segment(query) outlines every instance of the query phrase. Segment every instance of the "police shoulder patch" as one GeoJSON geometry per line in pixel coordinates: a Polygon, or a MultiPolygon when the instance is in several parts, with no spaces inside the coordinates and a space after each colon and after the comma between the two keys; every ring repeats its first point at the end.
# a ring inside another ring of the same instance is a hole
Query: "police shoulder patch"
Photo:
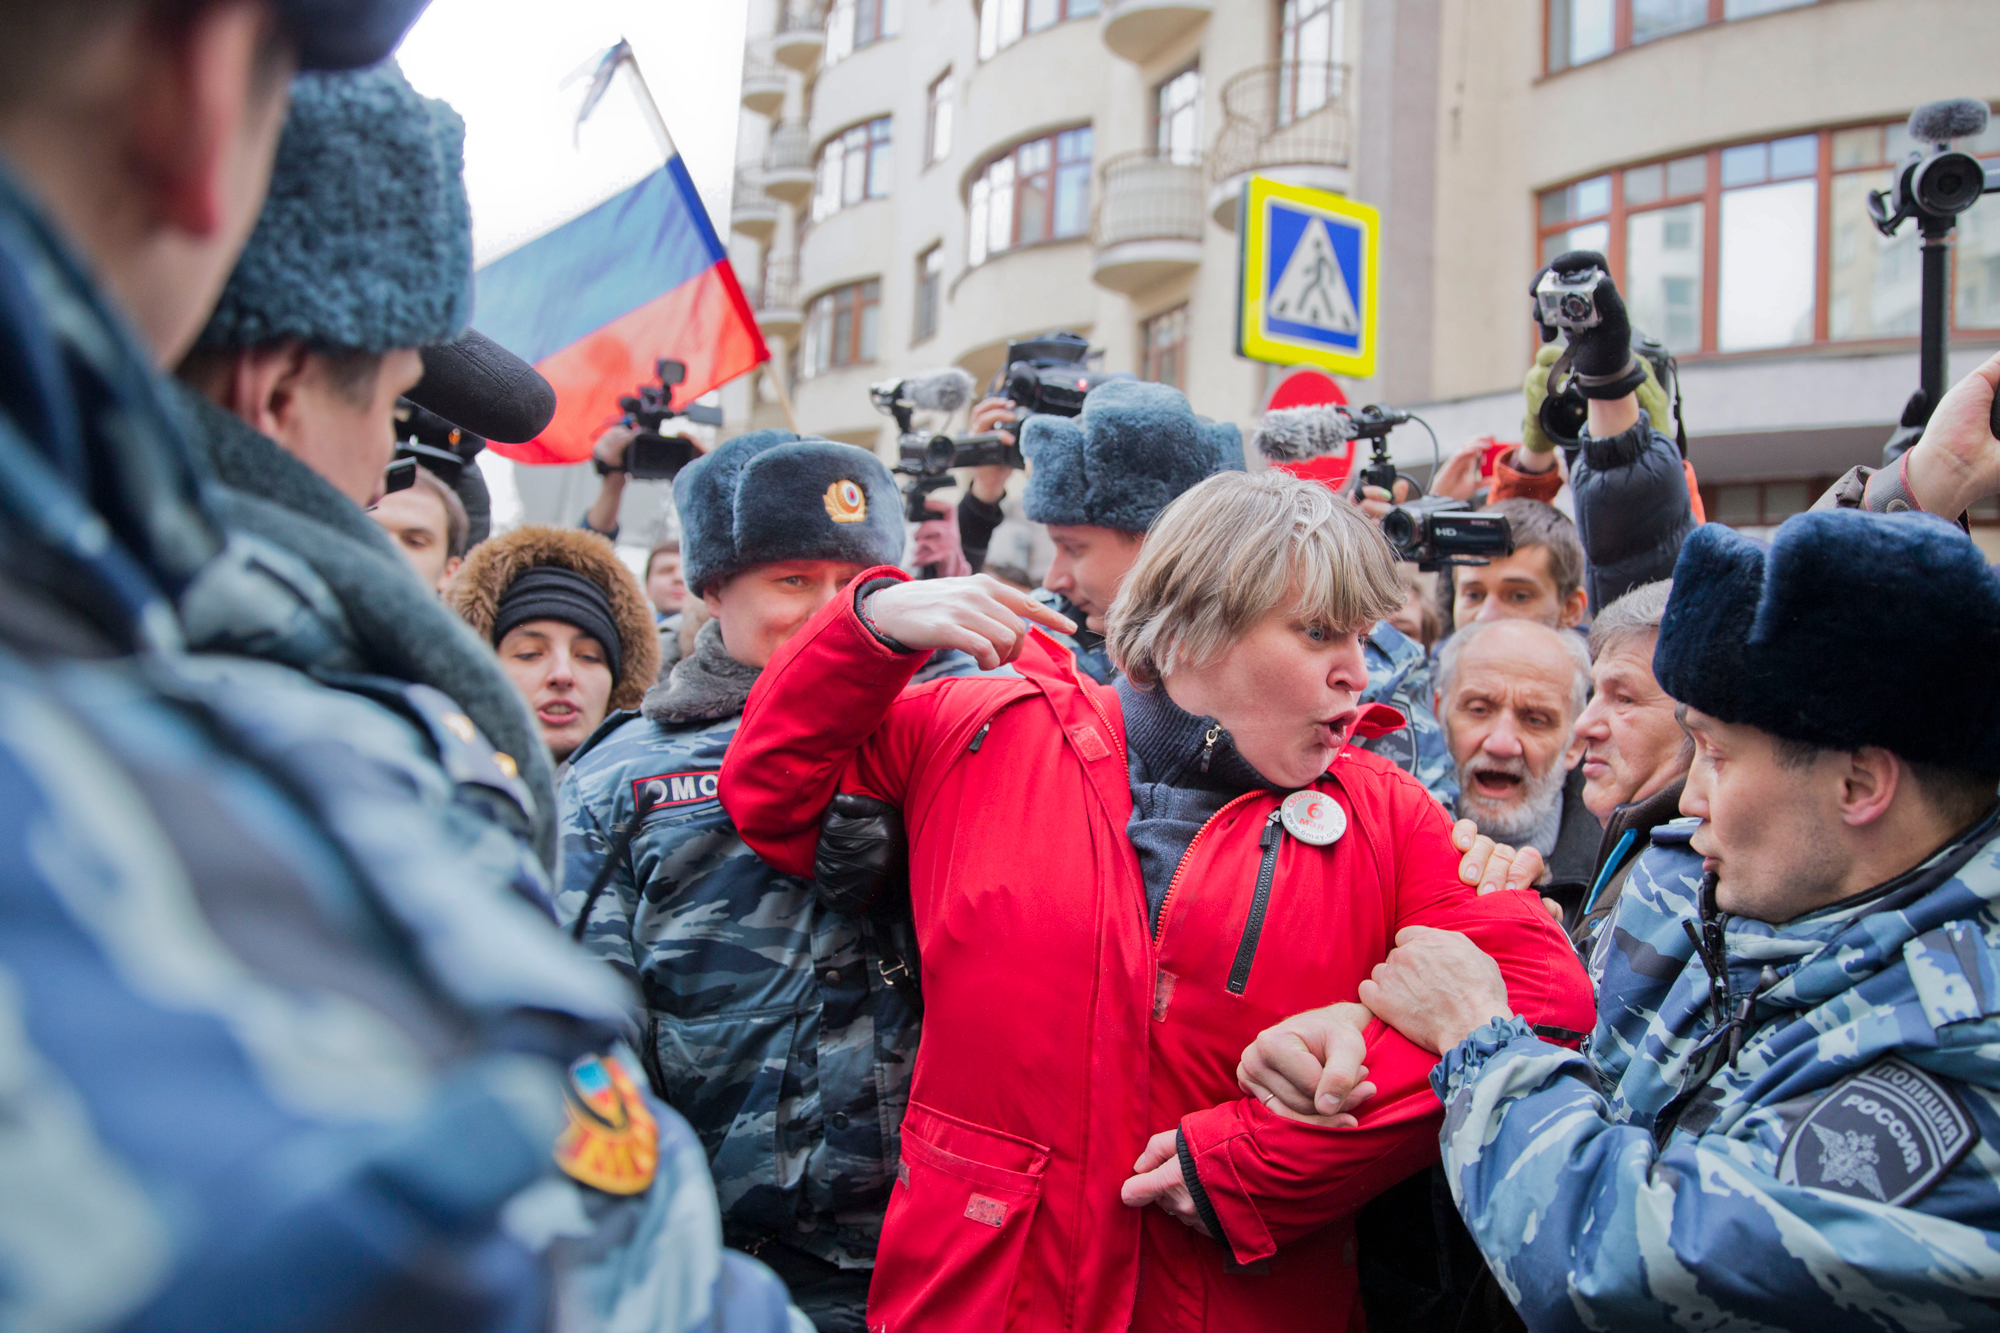
{"type": "Polygon", "coordinates": [[[634,779],[631,784],[635,808],[644,805],[649,812],[718,799],[719,771],[711,769],[660,774],[634,779]]]}
{"type": "Polygon", "coordinates": [[[1937,1078],[1899,1058],[1886,1057],[1846,1077],[1824,1096],[1791,1131],[1779,1161],[1778,1178],[1781,1184],[1825,1189],[1898,1207],[1914,1202],[1959,1163],[1980,1136],[1957,1096],[1937,1078]]]}
{"type": "Polygon", "coordinates": [[[554,1158],[563,1171],[579,1182],[608,1193],[626,1195],[644,1192],[651,1184],[658,1165],[658,1126],[641,1093],[617,1060],[590,1054],[572,1064],[566,1089],[567,1124],[554,1146],[554,1158]]]}

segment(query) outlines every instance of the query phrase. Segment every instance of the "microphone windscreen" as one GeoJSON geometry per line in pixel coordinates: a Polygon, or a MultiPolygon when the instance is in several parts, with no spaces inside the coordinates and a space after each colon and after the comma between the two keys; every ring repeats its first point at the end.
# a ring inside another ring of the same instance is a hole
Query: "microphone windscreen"
{"type": "Polygon", "coordinates": [[[468,432],[507,443],[523,443],[535,439],[553,418],[557,400],[552,386],[532,366],[480,333],[469,329],[454,341],[422,349],[423,378],[405,397],[468,432]]]}
{"type": "Polygon", "coordinates": [[[1954,139],[1978,136],[1986,130],[1990,111],[1984,102],[1969,97],[1936,101],[1920,105],[1910,116],[1907,127],[1910,138],[1918,143],[1935,144],[1954,139]]]}
{"type": "Polygon", "coordinates": [[[973,376],[965,370],[955,367],[948,367],[907,378],[903,385],[904,394],[910,403],[918,409],[941,412],[955,412],[972,401],[977,386],[973,376]]]}
{"type": "Polygon", "coordinates": [[[1330,406],[1316,405],[1277,409],[1266,412],[1261,419],[1254,438],[1255,447],[1263,457],[1274,463],[1304,461],[1334,452],[1354,435],[1347,416],[1330,406]]]}

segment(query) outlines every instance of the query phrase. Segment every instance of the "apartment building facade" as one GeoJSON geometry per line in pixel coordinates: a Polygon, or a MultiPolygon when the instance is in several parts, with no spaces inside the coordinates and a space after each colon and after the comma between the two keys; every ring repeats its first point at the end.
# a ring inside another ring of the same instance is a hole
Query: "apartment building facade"
{"type": "MultiPolygon", "coordinates": [[[[1916,379],[1916,240],[1876,235],[1861,202],[1908,149],[1899,126],[1914,105],[1946,95],[2000,99],[2000,74],[1986,57],[2000,17],[1987,0],[833,0],[752,0],[731,248],[804,428],[886,450],[890,431],[868,402],[867,385],[952,364],[989,378],[1011,339],[1064,327],[1087,335],[1109,368],[1175,384],[1206,414],[1251,424],[1282,370],[1236,357],[1237,199],[1252,172],[1352,194],[1383,213],[1379,373],[1349,396],[1421,409],[1446,444],[1518,432],[1520,381],[1535,351],[1525,289],[1538,264],[1566,247],[1603,249],[1642,326],[1681,356],[1691,447],[1712,518],[1762,528],[1801,506],[1815,482],[1874,456],[1916,379]]],[[[1964,215],[1954,285],[1954,372],[2000,346],[2000,198],[1964,215]]],[[[724,396],[731,427],[781,424],[774,385],[760,380],[724,396]]],[[[1421,432],[1399,432],[1396,449],[1411,464],[1430,460],[1421,432]]],[[[1965,148],[2000,157],[2000,127],[1965,148]]]]}

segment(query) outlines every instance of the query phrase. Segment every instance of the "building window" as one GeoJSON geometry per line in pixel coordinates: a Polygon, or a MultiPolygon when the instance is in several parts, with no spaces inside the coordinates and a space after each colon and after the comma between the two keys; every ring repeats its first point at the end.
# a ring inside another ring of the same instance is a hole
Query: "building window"
{"type": "Polygon", "coordinates": [[[891,117],[880,117],[830,137],[821,147],[816,166],[816,181],[810,217],[815,222],[868,199],[883,198],[889,194],[891,163],[891,117]]]}
{"type": "Polygon", "coordinates": [[[1154,91],[1153,107],[1155,148],[1160,157],[1173,162],[1191,164],[1199,161],[1201,148],[1201,103],[1202,81],[1198,67],[1191,66],[1157,86],[1154,91]]]}
{"type": "MultiPolygon", "coordinates": [[[[1868,191],[1889,188],[1896,169],[1913,149],[1899,123],[1833,129],[1744,144],[1628,167],[1545,192],[1538,199],[1539,263],[1569,249],[1603,251],[1624,293],[1636,327],[1680,353],[1729,352],[1847,340],[1915,337],[1921,313],[1919,239],[1912,223],[1891,239],[1877,232],[1865,211],[1868,191]]],[[[2000,219],[1974,209],[1961,216],[1956,245],[1952,324],[1959,331],[2000,329],[2000,219]]],[[[2000,164],[2000,119],[1982,137],[1955,145],[1994,166],[2000,164]]]]}
{"type": "Polygon", "coordinates": [[[1614,52],[1711,23],[1739,19],[1814,3],[1818,0],[1546,0],[1546,68],[1549,73],[1597,60],[1614,52]]]}
{"type": "Polygon", "coordinates": [[[808,307],[801,345],[799,373],[805,379],[841,368],[873,362],[877,355],[880,320],[880,282],[872,279],[835,288],[816,297],[808,307]]]}
{"type": "Polygon", "coordinates": [[[1308,115],[1335,99],[1340,93],[1340,76],[1336,67],[1342,62],[1344,46],[1344,18],[1341,0],[1282,0],[1280,15],[1280,81],[1276,117],[1280,127],[1308,115]]]}
{"type": "Polygon", "coordinates": [[[1793,515],[1804,511],[1836,479],[1830,476],[1803,479],[1720,483],[1701,486],[1701,494],[1708,520],[1739,528],[1772,528],[1793,515]]]}
{"type": "Polygon", "coordinates": [[[932,244],[916,258],[916,293],[912,343],[920,343],[937,334],[944,264],[942,244],[932,244]]]}
{"type": "Polygon", "coordinates": [[[859,49],[898,35],[900,24],[900,0],[834,0],[827,10],[822,65],[830,68],[859,49]]]}
{"type": "Polygon", "coordinates": [[[1065,20],[1093,16],[1099,12],[1100,0],[980,0],[980,60],[986,60],[1028,35],[1053,26],[1065,20]]]}
{"type": "Polygon", "coordinates": [[[973,180],[969,203],[968,265],[977,266],[991,255],[1020,246],[1083,235],[1088,230],[1092,129],[1085,126],[1023,142],[992,160],[973,180]]]}
{"type": "Polygon", "coordinates": [[[927,115],[924,162],[926,166],[943,160],[949,155],[952,139],[955,92],[955,77],[948,69],[929,86],[927,97],[927,115]]]}
{"type": "Polygon", "coordinates": [[[1145,320],[1141,327],[1141,378],[1183,389],[1184,358],[1187,329],[1187,307],[1183,305],[1145,320]]]}

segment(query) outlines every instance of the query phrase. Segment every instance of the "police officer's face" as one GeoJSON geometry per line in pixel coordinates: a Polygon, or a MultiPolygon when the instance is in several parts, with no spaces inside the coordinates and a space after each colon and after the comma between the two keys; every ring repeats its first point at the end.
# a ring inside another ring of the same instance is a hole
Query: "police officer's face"
{"type": "Polygon", "coordinates": [[[504,635],[496,651],[505,670],[534,713],[553,760],[559,764],[589,737],[607,714],[613,678],[603,646],[582,629],[554,619],[538,619],[525,622],[504,635]]]}
{"type": "Polygon", "coordinates": [[[1703,870],[1717,874],[1717,904],[1725,912],[1771,923],[1784,922],[1838,899],[1852,859],[1845,845],[1838,768],[1848,757],[1827,751],[1799,767],[1784,763],[1774,737],[1751,726],[1727,723],[1693,710],[1686,710],[1683,722],[1696,747],[1679,810],[1704,820],[1691,839],[1692,849],[1703,857],[1703,870]]]}
{"type": "Polygon", "coordinates": [[[1050,525],[1048,531],[1056,549],[1043,585],[1069,601],[1082,613],[1088,628],[1101,634],[1105,631],[1105,617],[1126,575],[1136,562],[1143,543],[1143,534],[1100,527],[1050,525]]]}
{"type": "Polygon", "coordinates": [[[762,668],[799,629],[863,570],[860,564],[830,561],[790,561],[751,566],[704,593],[704,600],[714,618],[720,622],[724,646],[730,657],[746,666],[762,668]]]}
{"type": "Polygon", "coordinates": [[[449,518],[443,501],[425,485],[417,485],[383,496],[369,511],[370,516],[392,539],[426,584],[441,593],[462,562],[462,558],[449,554],[449,518]]]}
{"type": "Polygon", "coordinates": [[[1647,632],[1606,648],[1593,667],[1593,698],[1577,721],[1575,737],[1583,743],[1584,802],[1600,823],[1607,821],[1617,806],[1654,795],[1685,771],[1691,751],[1675,715],[1675,703],[1660,689],[1650,666],[1657,635],[1647,632]]]}
{"type": "Polygon", "coordinates": [[[384,471],[394,456],[396,400],[418,384],[424,372],[419,351],[401,348],[386,353],[357,372],[316,351],[290,352],[256,397],[252,423],[356,503],[366,507],[381,496],[384,471]]]}
{"type": "Polygon", "coordinates": [[[1338,627],[1319,623],[1288,609],[1268,613],[1212,663],[1177,669],[1163,681],[1169,697],[1190,714],[1213,717],[1223,725],[1241,756],[1268,780],[1287,788],[1304,788],[1327,771],[1353,723],[1360,694],[1367,688],[1368,674],[1362,645],[1370,627],[1338,627]]]}

